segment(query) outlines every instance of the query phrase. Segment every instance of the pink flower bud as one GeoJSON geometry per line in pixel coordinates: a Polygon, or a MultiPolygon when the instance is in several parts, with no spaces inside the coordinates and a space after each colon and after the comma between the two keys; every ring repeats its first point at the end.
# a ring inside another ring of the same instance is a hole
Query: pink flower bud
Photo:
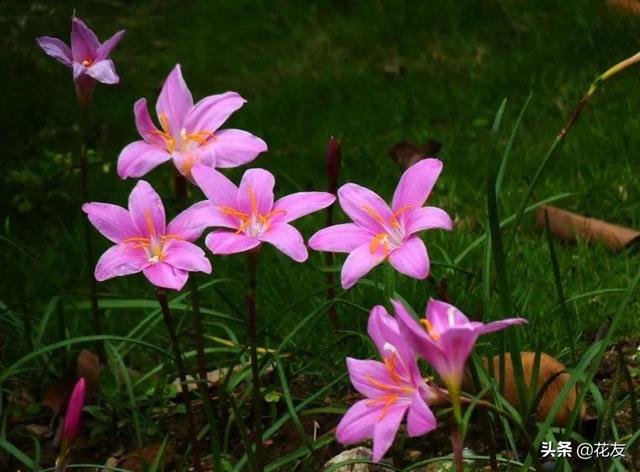
{"type": "Polygon", "coordinates": [[[329,185],[329,192],[335,194],[337,190],[339,176],[341,163],[341,142],[332,136],[329,141],[327,152],[327,173],[329,185]]]}
{"type": "Polygon", "coordinates": [[[86,384],[84,378],[80,378],[76,384],[73,390],[67,407],[62,434],[63,448],[69,447],[77,437],[80,430],[80,422],[83,408],[84,408],[86,393],[86,384]]]}

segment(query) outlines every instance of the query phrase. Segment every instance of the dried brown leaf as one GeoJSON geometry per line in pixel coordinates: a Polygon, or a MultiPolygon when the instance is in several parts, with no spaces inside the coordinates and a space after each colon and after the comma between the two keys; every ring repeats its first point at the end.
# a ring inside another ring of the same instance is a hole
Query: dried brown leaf
{"type": "Polygon", "coordinates": [[[392,146],[388,151],[388,155],[404,169],[408,168],[421,160],[434,155],[440,151],[443,145],[441,142],[430,138],[425,145],[419,146],[407,141],[400,142],[392,146]]]}

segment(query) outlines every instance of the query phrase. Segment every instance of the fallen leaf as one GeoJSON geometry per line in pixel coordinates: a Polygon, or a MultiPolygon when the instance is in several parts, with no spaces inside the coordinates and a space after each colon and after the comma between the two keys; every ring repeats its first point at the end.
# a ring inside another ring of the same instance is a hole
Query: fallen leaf
{"type": "MultiPolygon", "coordinates": [[[[546,388],[539,402],[535,415],[537,421],[544,421],[548,416],[557,397],[570,378],[570,374],[566,372],[566,367],[555,358],[545,353],[541,353],[536,388],[536,392],[540,392],[541,388],[546,388]]],[[[518,392],[510,354],[506,352],[504,356],[505,372],[504,397],[514,406],[518,407],[518,392]]],[[[569,394],[555,417],[554,424],[558,426],[565,426],[570,418],[576,402],[577,388],[574,388],[569,394]]],[[[535,352],[522,352],[521,355],[525,387],[529,390],[534,372],[535,360],[535,352]]],[[[500,355],[493,357],[494,377],[498,381],[500,374],[500,355]]],[[[585,419],[585,412],[584,405],[581,405],[580,418],[585,419]]]]}
{"type": "Polygon", "coordinates": [[[615,9],[636,15],[640,15],[640,2],[637,0],[607,0],[607,6],[615,9]]]}
{"type": "MultiPolygon", "coordinates": [[[[163,444],[156,444],[137,449],[128,454],[118,461],[118,467],[126,469],[132,472],[143,472],[149,468],[153,464],[161,450],[163,444]]],[[[160,461],[160,469],[161,471],[165,460],[167,451],[165,449],[163,456],[160,461]]]]}
{"type": "Polygon", "coordinates": [[[432,139],[429,139],[425,145],[419,146],[407,141],[400,142],[392,146],[388,151],[388,155],[405,170],[421,160],[436,154],[441,150],[443,144],[436,140],[432,139]]]}
{"type": "Polygon", "coordinates": [[[536,223],[540,228],[545,228],[545,212],[547,216],[551,233],[565,241],[574,242],[579,238],[590,243],[597,241],[616,251],[622,250],[640,241],[640,232],[635,230],[617,225],[598,219],[582,216],[569,211],[548,205],[543,205],[536,209],[536,223]]]}
{"type": "Polygon", "coordinates": [[[76,362],[76,378],[84,378],[86,383],[88,393],[91,394],[95,393],[98,389],[98,383],[101,367],[100,361],[98,356],[87,349],[82,349],[78,355],[76,362]]]}

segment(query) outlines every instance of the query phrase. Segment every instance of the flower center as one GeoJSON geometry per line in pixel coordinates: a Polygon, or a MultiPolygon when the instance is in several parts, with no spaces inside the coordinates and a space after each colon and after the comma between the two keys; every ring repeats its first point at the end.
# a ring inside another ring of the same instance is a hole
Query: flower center
{"type": "MultiPolygon", "coordinates": [[[[197,147],[206,144],[210,139],[217,140],[216,136],[211,131],[200,131],[192,133],[188,133],[186,129],[182,129],[178,136],[173,136],[170,131],[168,116],[164,113],[159,113],[159,119],[162,130],[153,130],[152,133],[162,138],[165,144],[166,149],[169,153],[180,152],[187,153],[197,147]]],[[[195,163],[193,157],[185,161],[184,168],[185,174],[189,174],[191,169],[195,163]]]]}
{"type": "Polygon", "coordinates": [[[415,388],[410,382],[406,375],[399,371],[398,364],[400,360],[394,347],[387,343],[384,350],[392,353],[383,358],[384,365],[391,379],[391,383],[387,383],[374,378],[370,375],[366,373],[365,378],[370,385],[387,393],[366,403],[367,406],[376,406],[382,404],[384,405],[379,419],[382,420],[386,415],[390,407],[399,399],[415,392],[415,388]]]}
{"type": "Polygon", "coordinates": [[[166,255],[165,251],[168,241],[173,240],[183,240],[182,236],[168,234],[164,235],[157,235],[152,219],[150,211],[145,211],[145,218],[149,235],[149,237],[133,237],[124,239],[123,243],[130,244],[132,249],[144,249],[148,262],[153,264],[161,262],[165,259],[166,255]]]}
{"type": "Polygon", "coordinates": [[[266,214],[259,214],[257,201],[254,190],[249,186],[248,190],[250,205],[250,213],[246,213],[228,206],[220,206],[219,210],[226,214],[238,218],[239,224],[236,234],[243,233],[251,237],[256,237],[269,229],[271,225],[271,219],[278,214],[286,214],[286,211],[281,209],[271,211],[266,214]]]}
{"type": "Polygon", "coordinates": [[[87,68],[93,65],[93,60],[89,59],[87,59],[83,61],[82,64],[83,67],[87,68]]]}
{"type": "Polygon", "coordinates": [[[405,236],[405,232],[403,224],[399,221],[398,217],[404,212],[410,209],[410,205],[405,206],[392,213],[389,219],[385,220],[377,211],[365,204],[362,208],[382,226],[383,232],[377,234],[372,240],[370,244],[370,250],[372,254],[376,253],[381,247],[386,258],[390,253],[401,245],[405,236]]]}

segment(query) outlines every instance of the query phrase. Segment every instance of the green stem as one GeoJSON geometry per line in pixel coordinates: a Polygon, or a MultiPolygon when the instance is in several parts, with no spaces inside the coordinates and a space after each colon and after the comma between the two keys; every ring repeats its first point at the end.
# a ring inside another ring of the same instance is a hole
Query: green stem
{"type": "Polygon", "coordinates": [[[257,279],[258,250],[253,250],[248,253],[249,285],[249,289],[245,297],[247,309],[247,343],[249,343],[253,389],[252,396],[253,418],[254,422],[253,433],[253,439],[255,446],[256,472],[262,472],[264,468],[264,455],[262,413],[262,401],[260,375],[258,363],[257,344],[256,301],[257,279]]]}
{"type": "Polygon", "coordinates": [[[174,327],[171,313],[166,293],[163,289],[156,288],[156,297],[160,305],[164,322],[168,332],[174,354],[174,359],[182,387],[182,392],[188,419],[188,432],[192,448],[194,470],[197,472],[203,472],[200,450],[196,434],[195,421],[187,381],[186,372],[181,351],[179,345],[178,338],[174,327]]]}

